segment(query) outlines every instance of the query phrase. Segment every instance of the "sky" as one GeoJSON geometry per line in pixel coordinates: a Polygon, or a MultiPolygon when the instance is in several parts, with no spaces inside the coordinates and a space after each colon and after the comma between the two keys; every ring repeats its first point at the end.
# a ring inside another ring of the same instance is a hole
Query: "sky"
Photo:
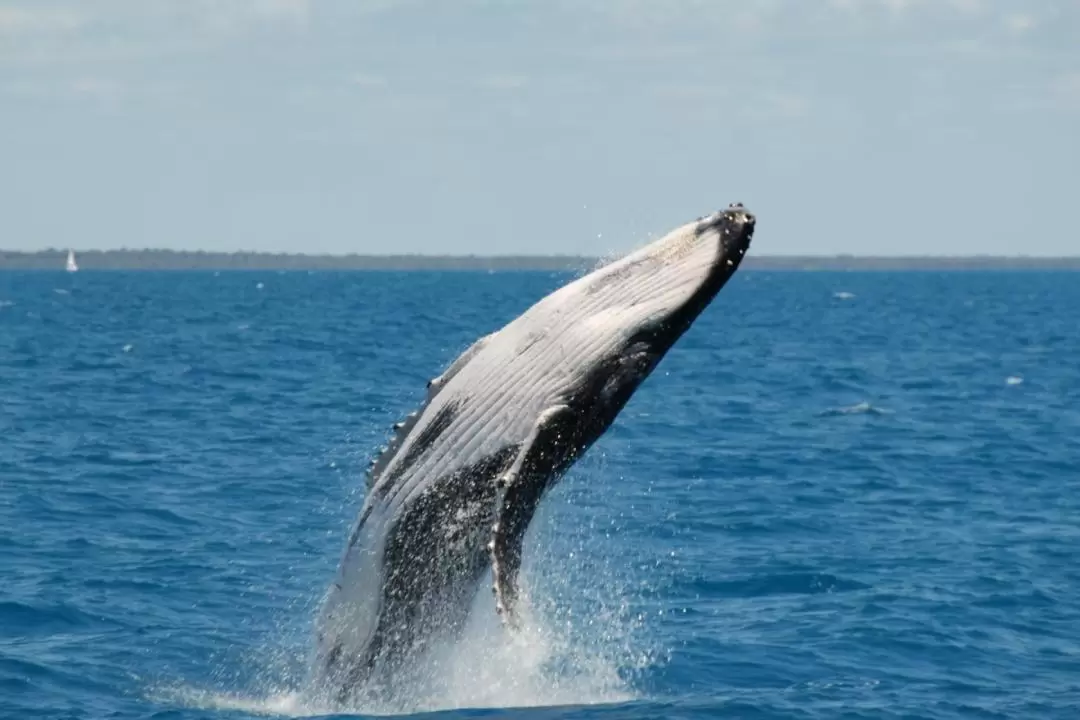
{"type": "Polygon", "coordinates": [[[538,254],[614,255],[737,200],[758,215],[754,254],[967,255],[1080,255],[1076,215],[1080,186],[1080,0],[456,0],[0,0],[0,249],[143,248],[339,253],[538,254]]]}

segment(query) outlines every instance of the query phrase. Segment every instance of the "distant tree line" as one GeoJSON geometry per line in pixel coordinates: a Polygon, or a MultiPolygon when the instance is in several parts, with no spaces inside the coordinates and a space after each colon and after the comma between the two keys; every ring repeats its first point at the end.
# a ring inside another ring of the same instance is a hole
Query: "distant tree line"
{"type": "MultiPolygon", "coordinates": [[[[155,249],[101,250],[76,251],[76,258],[80,270],[395,270],[550,270],[579,269],[594,261],[576,256],[471,256],[395,255],[318,255],[254,252],[232,252],[180,251],[155,249]]],[[[64,270],[68,250],[48,249],[36,252],[0,251],[0,269],[41,269],[64,270]]]]}
{"type": "MultiPolygon", "coordinates": [[[[78,251],[77,259],[80,270],[436,270],[508,271],[517,270],[562,271],[582,271],[599,265],[599,258],[562,255],[538,256],[416,255],[314,255],[285,253],[180,251],[156,249],[102,250],[78,251]]],[[[813,256],[766,256],[750,254],[743,262],[744,269],[773,270],[974,270],[1016,269],[1080,270],[1080,257],[978,256],[933,257],[813,256]]],[[[34,252],[0,251],[0,270],[64,270],[67,250],[50,249],[34,252]]]]}

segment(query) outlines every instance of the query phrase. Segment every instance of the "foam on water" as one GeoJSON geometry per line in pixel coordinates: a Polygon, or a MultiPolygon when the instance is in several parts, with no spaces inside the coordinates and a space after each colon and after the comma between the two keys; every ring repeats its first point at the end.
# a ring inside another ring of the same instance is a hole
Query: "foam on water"
{"type": "Polygon", "coordinates": [[[875,406],[866,400],[852,405],[834,408],[823,411],[820,415],[824,416],[847,415],[884,415],[891,414],[891,411],[886,409],[875,406]]]}
{"type": "MultiPolygon", "coordinates": [[[[342,707],[319,695],[278,668],[266,666],[249,689],[209,689],[181,685],[156,687],[150,693],[153,699],[170,704],[203,709],[236,710],[259,714],[297,717],[348,712],[369,715],[391,715],[464,708],[498,708],[621,703],[637,698],[625,676],[627,646],[623,644],[626,629],[613,620],[617,612],[584,620],[581,627],[575,627],[569,614],[562,612],[561,622],[526,608],[521,629],[511,632],[503,628],[490,600],[481,596],[463,636],[455,643],[439,648],[412,672],[402,692],[391,700],[361,700],[342,707]]],[[[650,656],[642,652],[637,661],[647,663],[650,656]]]]}
{"type": "MultiPolygon", "coordinates": [[[[238,668],[220,667],[218,689],[161,684],[152,691],[155,698],[180,706],[286,716],[311,716],[346,712],[368,715],[392,715],[467,708],[514,708],[622,703],[639,699],[632,683],[639,672],[656,662],[657,654],[641,637],[642,615],[633,611],[628,601],[630,577],[611,560],[592,520],[582,520],[559,486],[542,506],[531,528],[524,559],[519,629],[507,630],[497,614],[488,576],[481,583],[466,627],[459,638],[433,650],[408,676],[394,699],[361,698],[343,707],[308,685],[309,644],[306,636],[294,644],[284,638],[295,631],[283,626],[277,644],[249,653],[243,664],[253,667],[252,680],[240,681],[238,668]],[[578,530],[567,534],[568,524],[578,530]]],[[[586,470],[603,460],[595,458],[583,464],[586,470]]],[[[306,615],[311,607],[296,609],[306,615]]]]}
{"type": "Polygon", "coordinates": [[[615,659],[586,645],[577,645],[566,628],[536,620],[536,615],[529,612],[521,629],[512,633],[503,628],[489,599],[480,600],[462,639],[436,651],[415,676],[416,680],[390,703],[361,703],[355,710],[375,714],[419,712],[444,709],[489,707],[494,708],[597,704],[626,701],[634,697],[621,676],[615,659]]]}
{"type": "Polygon", "coordinates": [[[329,707],[317,707],[306,702],[300,692],[284,690],[264,696],[236,694],[181,686],[157,688],[150,695],[150,699],[162,703],[197,709],[247,712],[252,714],[291,717],[305,717],[332,714],[336,711],[329,707]]]}

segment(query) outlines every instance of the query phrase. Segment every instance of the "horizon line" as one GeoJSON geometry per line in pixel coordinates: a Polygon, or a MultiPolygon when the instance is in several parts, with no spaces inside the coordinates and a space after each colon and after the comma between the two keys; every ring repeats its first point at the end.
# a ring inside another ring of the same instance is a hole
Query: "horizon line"
{"type": "MultiPolygon", "coordinates": [[[[37,250],[15,250],[0,247],[0,256],[64,255],[70,251],[80,254],[100,255],[113,254],[147,254],[152,253],[224,256],[247,255],[276,257],[361,259],[368,258],[382,260],[407,259],[500,260],[569,260],[596,261],[619,258],[634,249],[617,254],[537,253],[440,253],[422,252],[402,253],[348,252],[344,253],[264,250],[222,250],[155,248],[91,248],[87,249],[50,247],[37,250]]],[[[746,260],[754,258],[785,261],[800,260],[1037,260],[1058,260],[1079,261],[1080,254],[997,254],[993,253],[909,254],[802,253],[747,253],[746,260]]]]}

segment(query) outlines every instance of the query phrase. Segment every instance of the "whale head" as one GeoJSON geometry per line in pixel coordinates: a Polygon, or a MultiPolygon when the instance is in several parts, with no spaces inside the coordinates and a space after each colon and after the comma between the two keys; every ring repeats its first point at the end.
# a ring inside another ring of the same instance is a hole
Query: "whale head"
{"type": "Polygon", "coordinates": [[[676,228],[657,240],[565,286],[538,303],[547,310],[568,316],[586,324],[595,335],[637,335],[648,330],[661,353],[674,343],[711,301],[737,269],[750,246],[756,223],[755,217],[740,203],[734,203],[726,208],[676,228]]]}

